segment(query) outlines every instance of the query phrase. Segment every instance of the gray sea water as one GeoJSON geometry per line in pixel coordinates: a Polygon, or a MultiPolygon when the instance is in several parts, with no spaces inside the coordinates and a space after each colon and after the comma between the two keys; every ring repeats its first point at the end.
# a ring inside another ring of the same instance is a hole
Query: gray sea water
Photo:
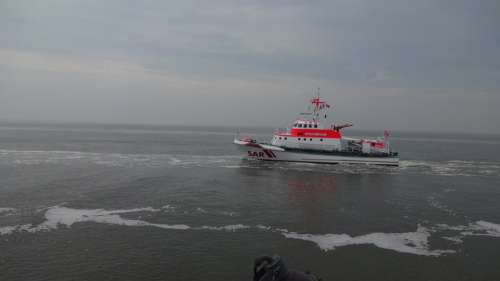
{"type": "MultiPolygon", "coordinates": [[[[0,128],[0,280],[251,280],[253,258],[263,254],[280,254],[291,268],[312,271],[326,280],[500,280],[500,136],[392,132],[392,145],[401,152],[401,167],[384,167],[258,162],[242,160],[232,141],[236,128],[201,128],[126,126],[2,124],[0,128]]],[[[245,129],[260,137],[270,136],[272,129],[245,129]]],[[[369,132],[349,131],[354,135],[368,135],[369,132]]]]}

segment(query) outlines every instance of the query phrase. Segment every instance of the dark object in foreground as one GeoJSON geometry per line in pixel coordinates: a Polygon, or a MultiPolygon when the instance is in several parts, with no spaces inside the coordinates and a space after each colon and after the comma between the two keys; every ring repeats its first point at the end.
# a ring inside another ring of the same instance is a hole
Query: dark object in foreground
{"type": "Polygon", "coordinates": [[[293,270],[287,270],[287,269],[283,261],[280,257],[276,255],[272,257],[268,256],[262,256],[254,260],[254,275],[253,280],[256,281],[321,281],[321,279],[309,272],[301,272],[293,270]]]}

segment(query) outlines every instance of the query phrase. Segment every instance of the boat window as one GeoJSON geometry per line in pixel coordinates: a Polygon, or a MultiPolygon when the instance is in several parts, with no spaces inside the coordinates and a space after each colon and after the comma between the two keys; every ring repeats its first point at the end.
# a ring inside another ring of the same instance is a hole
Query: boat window
{"type": "Polygon", "coordinates": [[[317,128],[319,126],[316,124],[315,123],[314,128],[317,128]]]}
{"type": "Polygon", "coordinates": [[[298,124],[298,127],[301,128],[302,128],[302,124],[298,124]]]}
{"type": "Polygon", "coordinates": [[[312,128],[312,124],[309,124],[309,128],[312,128]]]}
{"type": "Polygon", "coordinates": [[[323,141],[323,139],[320,139],[320,141],[323,141]]]}
{"type": "Polygon", "coordinates": [[[312,141],[312,138],[310,138],[310,141],[312,141]]]}
{"type": "Polygon", "coordinates": [[[283,138],[279,137],[280,140],[283,138]]]}
{"type": "Polygon", "coordinates": [[[302,138],[298,138],[298,141],[302,140],[300,139],[302,138]]]}
{"type": "Polygon", "coordinates": [[[284,137],[285,140],[287,140],[287,137],[284,137]]]}

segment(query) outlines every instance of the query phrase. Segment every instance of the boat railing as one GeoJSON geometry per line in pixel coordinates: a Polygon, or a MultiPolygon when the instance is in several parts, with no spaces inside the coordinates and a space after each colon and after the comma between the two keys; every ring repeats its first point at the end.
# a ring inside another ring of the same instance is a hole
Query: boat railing
{"type": "Polygon", "coordinates": [[[241,132],[238,130],[235,134],[234,138],[239,140],[243,140],[248,141],[259,143],[265,143],[267,139],[262,136],[257,135],[249,133],[241,132]]]}
{"type": "Polygon", "coordinates": [[[276,128],[274,131],[275,134],[283,134],[288,132],[289,131],[288,128],[276,128]]]}

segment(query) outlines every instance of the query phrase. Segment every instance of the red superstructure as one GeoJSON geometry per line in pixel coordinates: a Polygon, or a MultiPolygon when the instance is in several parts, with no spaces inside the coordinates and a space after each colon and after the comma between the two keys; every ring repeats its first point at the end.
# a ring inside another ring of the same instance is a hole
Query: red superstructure
{"type": "Polygon", "coordinates": [[[289,130],[283,131],[278,131],[274,133],[271,143],[280,147],[297,148],[306,147],[307,149],[328,150],[337,150],[341,149],[341,143],[342,135],[340,131],[343,128],[352,126],[352,124],[344,124],[338,125],[332,124],[326,126],[323,124],[327,122],[327,111],[331,106],[326,102],[322,100],[318,93],[318,95],[310,100],[309,110],[305,113],[301,113],[302,117],[295,121],[289,130]]]}
{"type": "Polygon", "coordinates": [[[326,138],[330,138],[339,139],[341,138],[341,134],[339,130],[323,129],[311,129],[303,128],[305,129],[296,128],[292,128],[290,131],[290,135],[299,137],[301,136],[317,138],[319,137],[326,138]]]}

